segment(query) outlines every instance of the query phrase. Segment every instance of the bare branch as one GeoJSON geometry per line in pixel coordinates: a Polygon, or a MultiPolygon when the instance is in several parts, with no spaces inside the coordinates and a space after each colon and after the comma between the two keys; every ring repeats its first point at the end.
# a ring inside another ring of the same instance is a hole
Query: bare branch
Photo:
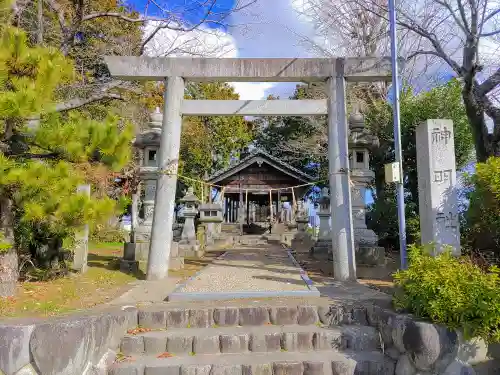
{"type": "Polygon", "coordinates": [[[484,18],[483,23],[483,24],[485,23],[497,15],[500,14],[500,8],[497,9],[484,18]]]}
{"type": "Polygon", "coordinates": [[[59,24],[63,32],[67,29],[67,25],[66,20],[64,14],[64,10],[61,5],[60,6],[56,0],[44,0],[48,5],[56,14],[57,15],[59,24]]]}
{"type": "Polygon", "coordinates": [[[479,96],[483,96],[487,94],[492,90],[498,85],[500,84],[500,67],[499,69],[481,84],[478,86],[477,91],[479,96]]]}
{"type": "Polygon", "coordinates": [[[439,0],[434,0],[436,3],[442,6],[448,10],[450,15],[451,15],[456,23],[466,35],[470,35],[471,33],[469,27],[466,22],[465,14],[463,5],[460,0],[457,1],[459,10],[462,18],[462,20],[460,20],[451,6],[446,0],[443,1],[439,0]]]}
{"type": "Polygon", "coordinates": [[[103,93],[93,95],[88,98],[76,98],[56,105],[55,111],[60,112],[68,111],[79,108],[92,103],[104,100],[125,100],[121,95],[112,93],[103,92],[103,93]]]}
{"type": "Polygon", "coordinates": [[[425,55],[432,55],[437,57],[441,57],[442,56],[435,51],[427,50],[420,50],[412,53],[405,59],[410,60],[418,56],[425,55]]]}
{"type": "Polygon", "coordinates": [[[484,33],[480,34],[480,37],[489,37],[494,36],[500,34],[500,28],[499,30],[491,31],[493,32],[484,33]]]}

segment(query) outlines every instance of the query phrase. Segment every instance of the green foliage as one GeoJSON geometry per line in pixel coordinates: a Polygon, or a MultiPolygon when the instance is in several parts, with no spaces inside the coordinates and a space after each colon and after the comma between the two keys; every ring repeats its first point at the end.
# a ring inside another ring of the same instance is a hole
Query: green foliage
{"type": "Polygon", "coordinates": [[[465,184],[468,189],[467,197],[469,201],[469,207],[465,215],[465,225],[462,231],[465,242],[470,247],[476,250],[486,250],[495,251],[497,258],[500,254],[500,157],[491,157],[484,163],[480,163],[476,164],[476,170],[474,174],[465,176],[465,184]]]}
{"type": "Polygon", "coordinates": [[[22,30],[8,26],[0,27],[1,35],[0,42],[0,120],[17,119],[45,112],[53,106],[54,92],[58,85],[64,82],[71,77],[73,69],[71,63],[64,58],[60,52],[53,48],[28,47],[26,34],[22,30]]]}
{"type": "MultiPolygon", "coordinates": [[[[326,149],[327,144],[324,138],[326,131],[326,118],[322,116],[312,119],[303,117],[281,116],[268,117],[255,120],[256,125],[259,129],[255,141],[257,146],[274,156],[301,170],[303,170],[313,175],[319,175],[320,179],[327,178],[328,161],[327,160],[326,149]],[[310,170],[311,163],[319,163],[320,169],[310,170]]],[[[314,98],[304,85],[297,85],[294,94],[289,98],[293,100],[314,99],[314,98]]],[[[280,99],[269,95],[268,100],[273,100],[280,99]]]]}
{"type": "MultiPolygon", "coordinates": [[[[470,130],[461,95],[462,86],[459,80],[451,80],[447,84],[436,87],[429,91],[418,94],[414,94],[411,90],[407,89],[402,93],[400,105],[401,111],[402,146],[405,189],[405,201],[408,207],[406,213],[407,221],[413,223],[406,234],[410,242],[417,241],[419,236],[418,221],[418,181],[417,174],[415,134],[416,127],[425,120],[443,118],[453,120],[455,139],[455,150],[458,170],[469,162],[474,147],[470,130]]],[[[376,101],[369,106],[365,114],[367,125],[380,140],[380,147],[373,151],[371,157],[371,168],[375,173],[374,191],[375,203],[368,214],[370,228],[374,230],[381,238],[393,247],[398,248],[398,235],[396,203],[394,192],[392,187],[385,184],[384,165],[394,161],[394,145],[392,107],[387,101],[376,101]]]]}
{"type": "MultiPolygon", "coordinates": [[[[79,184],[88,184],[93,170],[118,170],[130,160],[130,143],[133,136],[133,129],[125,123],[119,131],[118,118],[110,116],[100,123],[77,113],[62,115],[53,113],[55,90],[72,76],[72,65],[54,48],[28,47],[26,35],[23,31],[10,27],[2,27],[0,49],[0,192],[13,206],[13,221],[17,247],[37,255],[52,253],[61,247],[63,238],[70,237],[85,224],[92,226],[105,221],[120,208],[120,203],[104,195],[93,192],[90,197],[76,193],[79,184]],[[28,126],[26,118],[40,117],[36,125],[28,126]]],[[[43,262],[52,261],[49,255],[43,262]]]]}
{"type": "Polygon", "coordinates": [[[128,162],[130,157],[130,142],[134,134],[132,126],[127,126],[120,132],[117,117],[110,115],[103,123],[84,117],[77,113],[72,113],[65,118],[57,114],[51,114],[33,133],[33,138],[39,150],[49,150],[64,159],[75,163],[81,163],[89,161],[103,163],[117,171],[128,162]]]}
{"type": "Polygon", "coordinates": [[[12,244],[5,242],[5,237],[3,233],[1,231],[0,233],[0,254],[7,252],[8,250],[12,248],[12,244]]]}
{"type": "Polygon", "coordinates": [[[396,307],[412,313],[419,317],[431,319],[433,322],[443,324],[452,329],[463,329],[465,338],[480,337],[489,342],[500,342],[500,336],[500,277],[500,269],[496,267],[491,267],[489,272],[485,272],[466,258],[455,258],[448,250],[434,257],[430,255],[435,248],[430,245],[422,247],[411,246],[409,252],[409,266],[407,270],[399,271],[394,275],[396,284],[400,290],[395,296],[394,302],[396,307]]]}
{"type": "Polygon", "coordinates": [[[128,236],[127,232],[117,227],[104,224],[98,224],[91,230],[89,238],[91,242],[98,243],[122,243],[128,240],[128,236]]]}

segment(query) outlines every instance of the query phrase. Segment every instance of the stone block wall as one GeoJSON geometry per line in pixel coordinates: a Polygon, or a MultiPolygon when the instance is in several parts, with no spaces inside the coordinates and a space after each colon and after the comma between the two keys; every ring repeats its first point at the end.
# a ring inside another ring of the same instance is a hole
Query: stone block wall
{"type": "Polygon", "coordinates": [[[379,330],[384,353],[395,361],[395,375],[489,375],[489,372],[476,372],[473,366],[478,364],[500,359],[500,343],[488,346],[482,339],[474,339],[466,342],[459,331],[449,330],[443,326],[419,320],[409,315],[398,314],[394,311],[377,306],[367,307],[367,318],[368,324],[375,327],[379,330]]]}
{"type": "Polygon", "coordinates": [[[121,338],[125,335],[127,330],[137,327],[137,309],[132,307],[102,309],[72,316],[40,320],[5,320],[0,322],[0,375],[106,375],[108,365],[114,360],[121,338]]]}

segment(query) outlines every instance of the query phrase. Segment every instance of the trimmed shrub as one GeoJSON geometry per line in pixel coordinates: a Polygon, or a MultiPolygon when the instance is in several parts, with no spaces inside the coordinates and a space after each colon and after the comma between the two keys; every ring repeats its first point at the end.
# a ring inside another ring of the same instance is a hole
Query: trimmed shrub
{"type": "Polygon", "coordinates": [[[465,224],[462,231],[464,243],[468,248],[484,252],[491,252],[494,258],[500,258],[500,157],[491,157],[484,163],[477,163],[475,169],[475,173],[470,175],[466,175],[465,182],[469,207],[465,215],[465,224]]]}
{"type": "Polygon", "coordinates": [[[500,342],[500,269],[495,266],[490,267],[489,271],[485,272],[466,257],[453,257],[449,248],[441,254],[434,257],[430,255],[433,248],[432,244],[420,247],[410,245],[409,254],[409,269],[399,271],[394,274],[395,282],[398,290],[394,297],[394,303],[396,308],[423,318],[429,319],[435,323],[442,324],[452,329],[462,329],[466,338],[480,337],[489,342],[500,342]]]}

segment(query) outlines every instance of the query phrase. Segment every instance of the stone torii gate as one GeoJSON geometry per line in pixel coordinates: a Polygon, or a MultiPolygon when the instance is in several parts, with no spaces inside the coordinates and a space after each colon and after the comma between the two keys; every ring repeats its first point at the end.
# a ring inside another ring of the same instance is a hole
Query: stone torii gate
{"type": "Polygon", "coordinates": [[[209,116],[297,116],[328,115],[328,148],[334,270],[335,280],[356,280],[356,275],[348,155],[348,128],[346,112],[346,81],[359,82],[390,81],[390,58],[252,58],[169,58],[106,56],[105,60],[113,77],[124,80],[165,81],[163,121],[160,148],[158,158],[159,167],[147,273],[147,280],[157,280],[167,277],[172,237],[172,229],[180,145],[182,115],[209,116]],[[328,100],[184,100],[185,81],[258,82],[328,82],[328,100]]]}

